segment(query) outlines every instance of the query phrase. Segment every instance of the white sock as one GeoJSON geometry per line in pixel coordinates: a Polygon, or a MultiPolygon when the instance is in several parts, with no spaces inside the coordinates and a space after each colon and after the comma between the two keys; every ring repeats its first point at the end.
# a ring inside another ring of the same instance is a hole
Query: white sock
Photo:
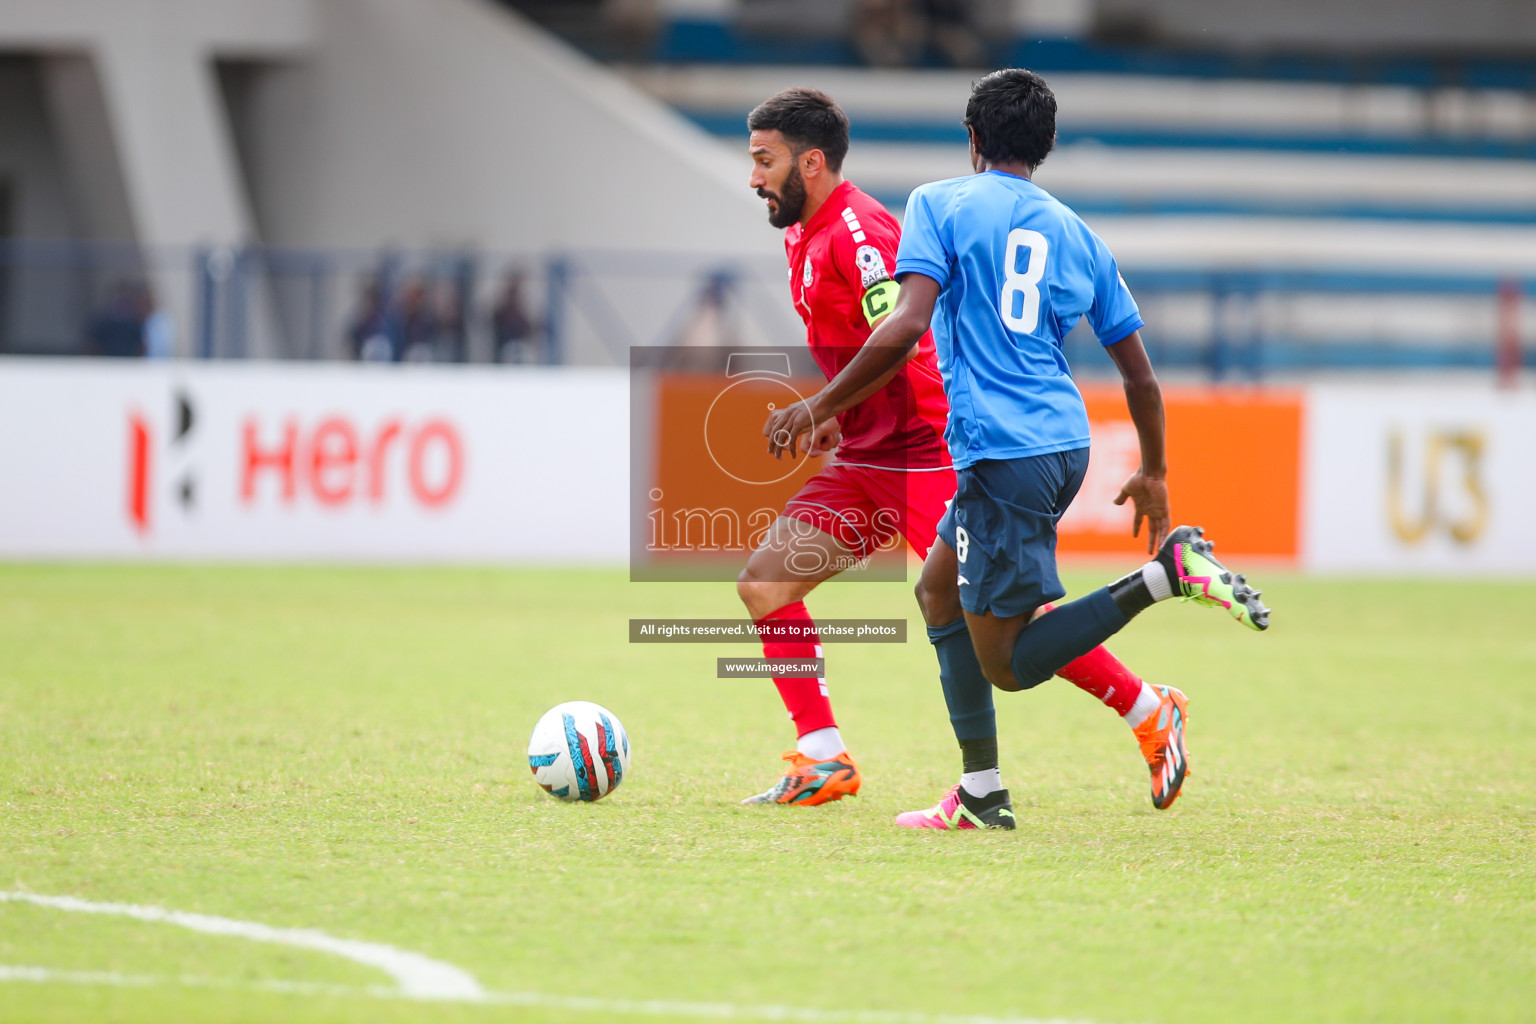
{"type": "Polygon", "coordinates": [[[1166,569],[1161,562],[1155,560],[1147,563],[1141,569],[1142,579],[1154,601],[1160,601],[1168,599],[1174,596],[1174,591],[1166,569]]]}
{"type": "Polygon", "coordinates": [[[842,752],[846,749],[837,727],[827,727],[809,732],[798,739],[797,748],[802,754],[817,760],[826,760],[842,752]]]}
{"type": "Polygon", "coordinates": [[[983,797],[1003,789],[999,767],[981,771],[962,773],[960,781],[961,787],[966,793],[974,797],[983,797]]]}
{"type": "Polygon", "coordinates": [[[1123,720],[1133,729],[1137,727],[1158,711],[1161,705],[1161,697],[1154,688],[1143,681],[1141,685],[1141,690],[1135,702],[1129,711],[1123,716],[1123,720]]]}

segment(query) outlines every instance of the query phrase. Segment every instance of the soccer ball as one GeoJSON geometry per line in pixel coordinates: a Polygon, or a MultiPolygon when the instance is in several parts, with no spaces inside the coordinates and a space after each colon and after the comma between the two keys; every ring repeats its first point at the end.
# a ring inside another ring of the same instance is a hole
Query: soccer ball
{"type": "Polygon", "coordinates": [[[542,716],[533,730],[528,749],[529,764],[536,781],[544,790],[564,800],[589,802],[599,800],[619,786],[629,769],[631,755],[627,734],[616,716],[599,705],[584,701],[571,701],[556,706],[542,716]]]}

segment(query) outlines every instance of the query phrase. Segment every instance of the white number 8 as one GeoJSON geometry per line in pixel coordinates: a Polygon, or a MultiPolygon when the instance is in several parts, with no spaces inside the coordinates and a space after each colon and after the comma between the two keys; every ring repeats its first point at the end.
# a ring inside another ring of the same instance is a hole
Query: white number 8
{"type": "Polygon", "coordinates": [[[956,549],[957,561],[962,563],[966,561],[969,544],[969,538],[967,533],[963,527],[956,526],[956,549]]]}
{"type": "Polygon", "coordinates": [[[1016,227],[1008,234],[1003,267],[1005,280],[1000,299],[1000,314],[1010,330],[1020,333],[1032,333],[1038,328],[1041,296],[1038,286],[1044,274],[1049,248],[1048,240],[1040,232],[1016,227]],[[1026,269],[1022,273],[1017,270],[1020,249],[1028,249],[1028,261],[1026,269]],[[1017,316],[1013,311],[1016,294],[1022,298],[1022,309],[1017,316]]]}

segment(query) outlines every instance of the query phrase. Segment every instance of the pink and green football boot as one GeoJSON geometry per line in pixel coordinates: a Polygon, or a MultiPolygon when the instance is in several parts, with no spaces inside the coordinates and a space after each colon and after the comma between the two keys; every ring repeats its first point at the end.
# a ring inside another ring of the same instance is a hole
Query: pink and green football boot
{"type": "Polygon", "coordinates": [[[903,827],[947,830],[980,829],[988,828],[1014,830],[1016,822],[1007,790],[1002,790],[983,798],[971,798],[979,806],[975,809],[967,806],[958,783],[948,791],[938,804],[925,810],[904,812],[896,816],[895,823],[903,827]]]}
{"type": "Polygon", "coordinates": [[[1213,543],[1205,539],[1200,527],[1179,526],[1170,533],[1159,551],[1158,558],[1168,572],[1177,594],[1183,600],[1206,606],[1223,608],[1240,623],[1259,632],[1268,628],[1270,611],[1260,599],[1262,592],[1249,585],[1244,575],[1233,573],[1213,557],[1213,543]]]}

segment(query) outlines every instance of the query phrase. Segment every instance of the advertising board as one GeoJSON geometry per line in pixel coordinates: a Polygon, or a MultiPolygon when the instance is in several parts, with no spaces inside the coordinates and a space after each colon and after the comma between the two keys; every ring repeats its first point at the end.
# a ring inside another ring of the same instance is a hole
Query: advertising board
{"type": "Polygon", "coordinates": [[[370,367],[319,364],[135,363],[4,359],[0,370],[0,556],[16,558],[178,558],[409,561],[620,562],[627,556],[627,380],[624,371],[370,367]]]}

